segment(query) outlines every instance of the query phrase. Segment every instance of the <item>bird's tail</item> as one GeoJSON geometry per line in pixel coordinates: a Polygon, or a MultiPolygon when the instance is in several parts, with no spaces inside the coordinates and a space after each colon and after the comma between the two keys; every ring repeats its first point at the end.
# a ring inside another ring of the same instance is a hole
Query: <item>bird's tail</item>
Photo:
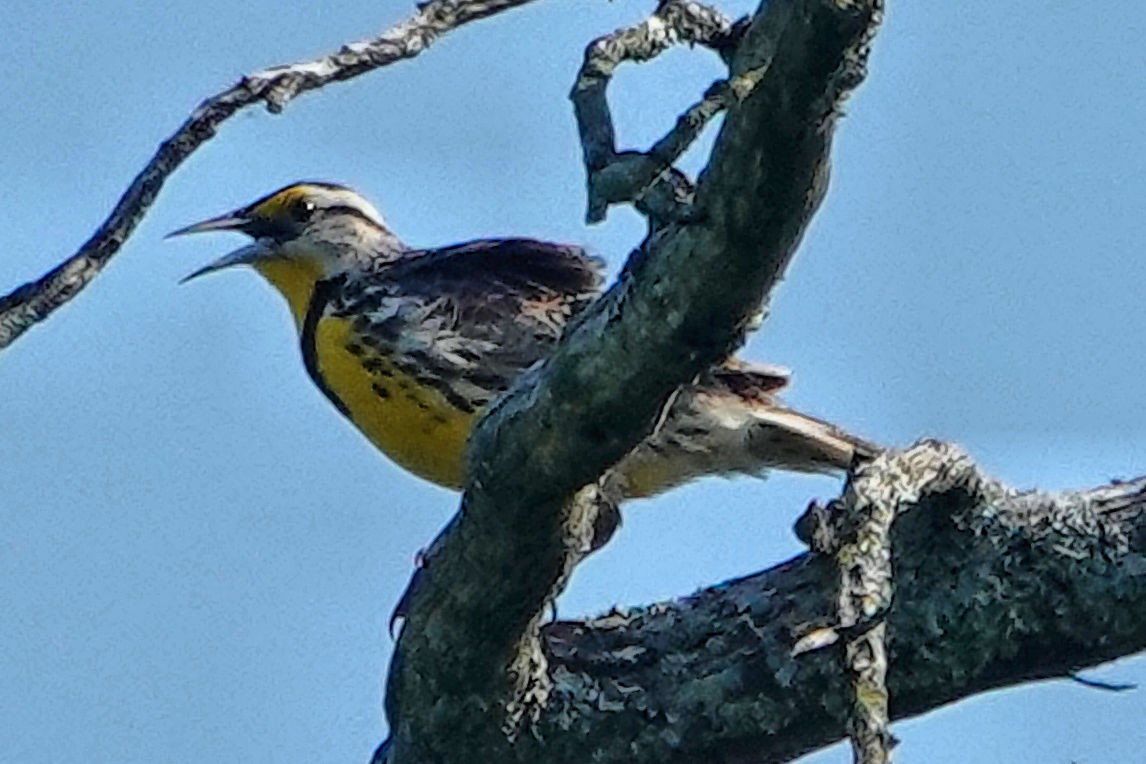
{"type": "Polygon", "coordinates": [[[880,448],[825,421],[798,412],[780,403],[773,394],[787,384],[789,374],[783,369],[732,362],[707,373],[696,383],[680,390],[656,430],[613,470],[622,496],[630,497],[649,496],[705,475],[762,474],[771,469],[816,473],[846,472],[856,461],[874,456],[880,448]]]}

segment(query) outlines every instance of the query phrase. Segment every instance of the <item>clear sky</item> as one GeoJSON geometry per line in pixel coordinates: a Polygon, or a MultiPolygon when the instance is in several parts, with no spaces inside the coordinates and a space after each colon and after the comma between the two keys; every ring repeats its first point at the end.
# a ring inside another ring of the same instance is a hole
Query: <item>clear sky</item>
{"type": "MultiPolygon", "coordinates": [[[[0,762],[363,762],[384,734],[380,694],[391,648],[385,622],[420,548],[455,511],[456,498],[388,465],[323,399],[304,374],[287,312],[275,294],[252,273],[232,272],[179,287],[179,278],[239,243],[228,235],[164,242],[161,235],[301,178],[348,182],[373,198],[408,241],[425,246],[505,233],[584,243],[618,268],[644,228],[634,213],[615,210],[604,226],[583,226],[583,177],[567,93],[586,41],[648,12],[653,2],[549,0],[456,33],[418,59],[300,99],[279,117],[249,112],[232,121],[172,179],[150,215],[106,273],[75,302],[0,356],[0,762]]],[[[773,303],[773,315],[743,354],[795,369],[790,401],[884,443],[907,444],[924,435],[962,442],[989,471],[1020,487],[1084,487],[1146,471],[1145,284],[1146,196],[1146,4],[1118,3],[892,2],[867,83],[851,103],[835,143],[833,189],[773,303]]],[[[386,27],[410,13],[408,2],[283,3],[194,0],[49,4],[0,0],[6,33],[0,52],[0,293],[43,273],[83,242],[154,149],[200,100],[259,67],[315,56],[386,27]]],[[[708,481],[629,509],[619,538],[579,569],[559,609],[565,617],[662,599],[775,564],[801,550],[789,528],[809,499],[835,495],[835,480],[779,477],[769,480],[708,481]]],[[[1124,762],[1144,759],[1146,694],[1106,694],[1062,680],[983,696],[896,727],[900,762],[1124,762]]],[[[707,53],[680,50],[651,66],[624,69],[613,92],[622,146],[647,146],[720,72],[707,53]]],[[[1146,684],[1146,660],[1131,658],[1088,675],[1146,684]]],[[[819,764],[851,760],[838,746],[808,759],[819,764]]]]}

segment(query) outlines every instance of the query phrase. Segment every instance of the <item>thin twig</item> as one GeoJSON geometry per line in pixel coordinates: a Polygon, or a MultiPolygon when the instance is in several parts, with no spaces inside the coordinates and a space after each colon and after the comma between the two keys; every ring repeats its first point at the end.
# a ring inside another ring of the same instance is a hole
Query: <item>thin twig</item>
{"type": "Polygon", "coordinates": [[[433,0],[422,4],[412,17],[373,39],[343,46],[340,50],[316,60],[271,68],[242,78],[236,85],[204,101],[171,137],[167,139],[126,190],[106,220],[75,254],[36,281],[24,284],[0,299],[0,350],[69,301],[93,280],[123,245],[153,203],[167,178],[199,147],[214,136],[219,126],[240,110],[262,102],[271,113],[279,113],[296,95],[349,79],[421,53],[440,36],[460,26],[528,3],[534,0],[433,0]]]}
{"type": "Polygon", "coordinates": [[[717,10],[700,3],[681,0],[662,0],[656,12],[645,21],[594,40],[586,49],[584,61],[570,95],[578,124],[588,178],[587,222],[600,222],[611,204],[633,201],[643,213],[652,217],[681,217],[691,198],[691,183],[671,165],[694,142],[710,119],[726,107],[729,89],[724,81],[714,84],[700,101],[683,114],[672,129],[648,152],[617,152],[612,119],[605,92],[617,66],[624,61],[643,62],[651,60],[675,44],[686,43],[706,46],[727,57],[743,30],[717,10]]]}
{"type": "Polygon", "coordinates": [[[1089,688],[1105,691],[1119,693],[1138,689],[1137,683],[1115,683],[1087,678],[1077,674],[1071,674],[1070,679],[1077,683],[1089,688]]]}

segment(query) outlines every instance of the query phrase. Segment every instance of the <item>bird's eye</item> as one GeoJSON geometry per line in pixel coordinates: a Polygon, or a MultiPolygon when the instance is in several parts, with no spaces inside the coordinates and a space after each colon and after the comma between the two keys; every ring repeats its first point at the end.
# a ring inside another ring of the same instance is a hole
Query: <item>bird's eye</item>
{"type": "Polygon", "coordinates": [[[291,210],[292,217],[298,222],[304,222],[309,219],[317,207],[312,200],[306,199],[301,199],[292,205],[291,210]]]}

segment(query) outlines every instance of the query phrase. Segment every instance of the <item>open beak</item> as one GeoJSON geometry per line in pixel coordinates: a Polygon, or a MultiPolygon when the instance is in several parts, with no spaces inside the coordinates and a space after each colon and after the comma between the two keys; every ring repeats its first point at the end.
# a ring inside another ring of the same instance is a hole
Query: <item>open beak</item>
{"type": "MultiPolygon", "coordinates": [[[[215,261],[183,278],[180,282],[182,284],[209,273],[237,265],[249,264],[268,255],[270,248],[260,240],[231,252],[215,261]]],[[[240,210],[200,222],[177,230],[167,234],[166,238],[198,233],[222,231],[235,231],[247,233],[251,222],[240,210]]]]}
{"type": "Polygon", "coordinates": [[[179,283],[184,284],[201,276],[230,267],[238,265],[250,264],[266,257],[269,253],[268,247],[260,241],[253,243],[231,252],[181,279],[179,283]]]}

